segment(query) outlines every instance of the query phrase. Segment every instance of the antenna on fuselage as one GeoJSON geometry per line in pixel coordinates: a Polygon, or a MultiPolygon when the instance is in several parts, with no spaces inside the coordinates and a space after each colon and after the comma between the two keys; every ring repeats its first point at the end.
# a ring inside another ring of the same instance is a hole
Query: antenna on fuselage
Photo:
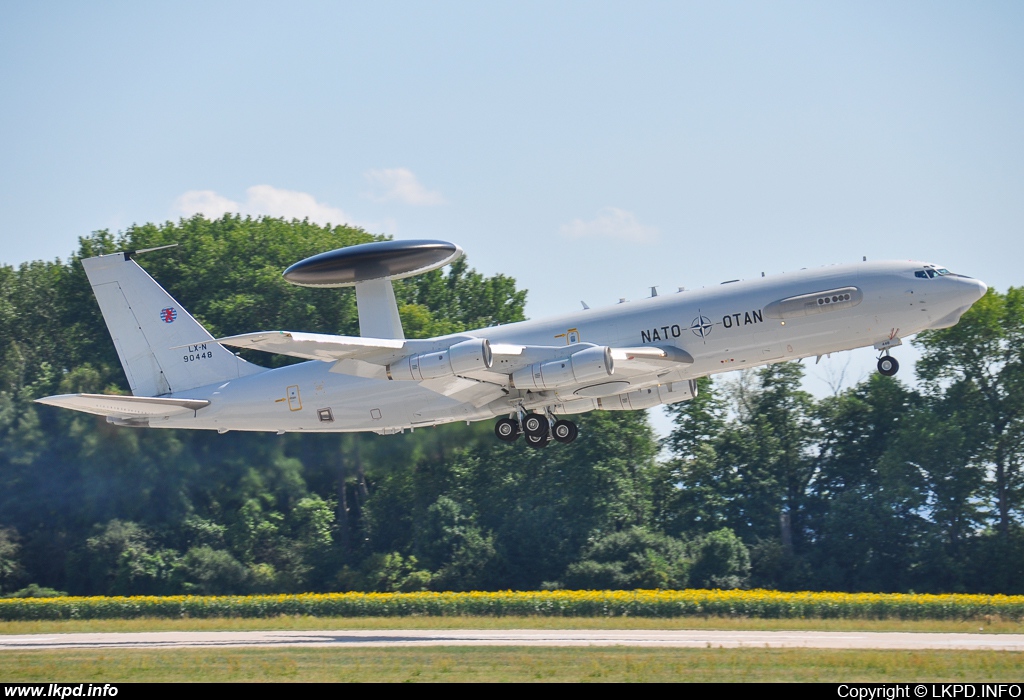
{"type": "Polygon", "coordinates": [[[346,247],[312,256],[290,266],[283,274],[286,281],[300,286],[317,287],[355,287],[361,336],[388,339],[405,339],[391,280],[422,274],[448,264],[463,256],[463,249],[452,243],[435,240],[412,240],[408,241],[382,241],[346,247]]]}

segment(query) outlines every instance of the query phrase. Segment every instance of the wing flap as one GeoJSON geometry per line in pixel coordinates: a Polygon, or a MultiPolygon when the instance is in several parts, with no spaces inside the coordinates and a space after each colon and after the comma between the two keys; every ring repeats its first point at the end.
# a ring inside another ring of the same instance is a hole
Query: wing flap
{"type": "Polygon", "coordinates": [[[507,394],[507,391],[498,385],[463,377],[446,377],[418,382],[421,386],[437,393],[474,406],[479,407],[507,394]]]}
{"type": "Polygon", "coordinates": [[[659,373],[679,369],[694,362],[693,357],[685,351],[673,346],[643,346],[627,348],[612,348],[612,356],[615,362],[615,376],[625,376],[632,377],[652,373],[659,373]]]}
{"type": "MultiPolygon", "coordinates": [[[[566,358],[575,352],[594,346],[590,344],[581,344],[577,346],[538,346],[496,343],[490,346],[494,357],[494,364],[490,369],[470,372],[465,375],[481,381],[508,387],[508,375],[535,363],[549,362],[566,358]]],[[[678,370],[693,363],[694,359],[688,352],[674,346],[640,346],[636,347],[611,348],[615,369],[612,377],[629,379],[646,375],[662,375],[669,371],[678,370]]]]}
{"type": "Polygon", "coordinates": [[[617,361],[650,360],[666,363],[674,363],[691,364],[695,361],[689,353],[673,346],[642,346],[629,348],[612,348],[613,359],[617,361]]]}

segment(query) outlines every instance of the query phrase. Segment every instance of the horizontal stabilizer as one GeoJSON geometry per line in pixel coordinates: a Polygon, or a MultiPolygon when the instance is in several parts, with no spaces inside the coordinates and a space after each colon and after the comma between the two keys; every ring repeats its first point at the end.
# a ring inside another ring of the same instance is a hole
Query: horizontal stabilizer
{"type": "Polygon", "coordinates": [[[36,402],[80,411],[97,415],[126,418],[150,418],[165,417],[194,412],[209,405],[210,401],[198,399],[168,398],[93,394],[69,394],[39,398],[36,402]]]}
{"type": "Polygon", "coordinates": [[[252,349],[306,359],[330,362],[346,359],[360,359],[380,364],[386,364],[409,353],[403,351],[406,345],[405,340],[330,335],[324,334],[283,331],[269,331],[238,335],[216,339],[211,342],[234,347],[252,349]]]}

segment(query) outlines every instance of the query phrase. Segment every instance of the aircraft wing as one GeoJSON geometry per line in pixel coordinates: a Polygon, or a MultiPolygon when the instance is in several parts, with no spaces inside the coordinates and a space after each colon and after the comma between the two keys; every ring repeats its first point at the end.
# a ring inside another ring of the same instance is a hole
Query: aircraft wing
{"type": "Polygon", "coordinates": [[[69,394],[39,398],[36,402],[80,411],[97,415],[130,419],[169,417],[196,411],[210,404],[209,400],[191,399],[89,394],[69,394]]]}
{"type": "Polygon", "coordinates": [[[462,377],[446,377],[420,381],[419,385],[437,393],[477,407],[484,405],[509,393],[499,384],[462,377]]]}
{"type": "MultiPolygon", "coordinates": [[[[611,348],[614,365],[614,378],[629,379],[646,375],[662,375],[668,372],[680,369],[695,362],[689,353],[673,346],[641,346],[639,347],[611,348]]],[[[490,369],[471,372],[465,376],[508,387],[508,375],[535,363],[552,361],[568,357],[567,346],[532,346],[502,343],[491,345],[495,363],[490,369]]]]}
{"type": "Polygon", "coordinates": [[[403,340],[357,337],[286,331],[268,331],[231,336],[207,341],[234,347],[252,349],[306,359],[333,362],[344,360],[360,360],[378,365],[385,365],[408,354],[404,349],[408,342],[403,340]]]}
{"type": "MultiPolygon", "coordinates": [[[[248,348],[306,359],[335,363],[330,372],[386,380],[385,366],[414,353],[432,350],[437,340],[407,340],[358,337],[287,331],[270,331],[245,334],[215,339],[211,342],[241,348],[248,348]]],[[[425,387],[447,396],[466,396],[465,400],[471,403],[496,398],[494,387],[508,387],[510,374],[531,364],[559,359],[567,356],[567,346],[534,346],[500,343],[491,346],[495,361],[491,369],[466,372],[461,384],[458,377],[419,382],[425,387]],[[489,384],[491,388],[476,386],[481,382],[489,384]]],[[[665,373],[693,363],[693,358],[687,352],[672,346],[643,346],[612,349],[616,377],[625,379],[665,373]]]]}

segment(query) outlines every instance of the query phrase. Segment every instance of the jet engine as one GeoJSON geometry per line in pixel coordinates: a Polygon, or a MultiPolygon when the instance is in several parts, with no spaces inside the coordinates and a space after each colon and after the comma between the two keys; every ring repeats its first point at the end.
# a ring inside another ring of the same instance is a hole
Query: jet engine
{"type": "Polygon", "coordinates": [[[458,375],[473,371],[489,369],[494,361],[489,341],[485,339],[472,339],[460,342],[442,350],[412,355],[402,359],[386,367],[388,379],[396,380],[420,381],[424,380],[458,375]]]}
{"type": "Polygon", "coordinates": [[[510,374],[510,383],[514,389],[538,390],[551,389],[568,385],[583,384],[605,379],[613,374],[614,366],[610,348],[606,346],[592,346],[574,353],[567,358],[534,364],[510,374]]]}

